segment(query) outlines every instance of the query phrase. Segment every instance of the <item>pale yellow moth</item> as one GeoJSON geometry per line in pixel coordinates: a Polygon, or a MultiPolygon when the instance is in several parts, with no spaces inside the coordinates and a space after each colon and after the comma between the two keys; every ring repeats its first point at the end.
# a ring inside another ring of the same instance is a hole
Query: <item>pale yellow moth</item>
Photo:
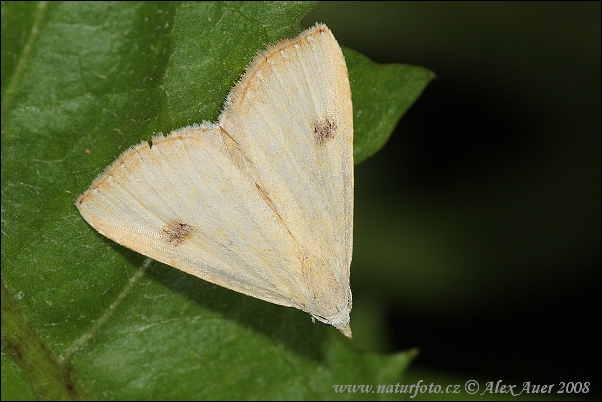
{"type": "Polygon", "coordinates": [[[256,55],[241,79],[230,92],[217,123],[196,125],[179,129],[166,136],[154,136],[151,146],[145,141],[127,150],[99,176],[75,203],[81,215],[97,231],[114,241],[151,258],[218,285],[273,303],[300,309],[320,321],[334,326],[351,338],[350,317],[352,299],[349,280],[352,251],[353,209],[353,126],[351,94],[345,59],[335,38],[325,25],[317,24],[293,39],[281,41],[256,55]]]}

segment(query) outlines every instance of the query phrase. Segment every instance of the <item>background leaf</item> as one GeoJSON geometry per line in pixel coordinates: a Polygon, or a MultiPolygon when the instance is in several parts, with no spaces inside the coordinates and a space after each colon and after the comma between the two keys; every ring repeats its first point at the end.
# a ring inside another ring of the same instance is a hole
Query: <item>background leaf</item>
{"type": "MultiPolygon", "coordinates": [[[[335,394],[333,384],[397,382],[415,352],[379,356],[359,351],[331,328],[312,324],[307,314],[256,300],[213,285],[148,259],[107,240],[85,224],[72,202],[120,152],[156,134],[217,117],[227,94],[254,54],[280,38],[291,37],[300,31],[299,19],[314,5],[301,3],[66,3],[2,3],[2,394],[3,398],[29,399],[33,394],[45,399],[137,399],[358,398],[375,395],[335,394]]],[[[355,106],[356,130],[356,162],[364,159],[381,147],[399,118],[433,76],[422,68],[403,66],[379,66],[346,49],[355,106]]]]}

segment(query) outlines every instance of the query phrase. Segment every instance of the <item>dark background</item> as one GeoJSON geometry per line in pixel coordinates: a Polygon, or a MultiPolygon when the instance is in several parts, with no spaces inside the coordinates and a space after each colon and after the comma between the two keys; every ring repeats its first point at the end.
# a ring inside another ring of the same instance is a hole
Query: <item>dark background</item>
{"type": "Polygon", "coordinates": [[[600,3],[326,3],[322,3],[302,21],[306,27],[317,21],[326,23],[342,45],[355,49],[379,63],[407,63],[429,68],[438,76],[402,120],[384,149],[356,167],[356,197],[354,259],[352,270],[354,344],[366,349],[386,352],[420,348],[407,379],[505,380],[511,383],[555,384],[555,391],[561,381],[590,382],[590,394],[575,397],[599,398],[601,373],[600,130],[600,3]]]}

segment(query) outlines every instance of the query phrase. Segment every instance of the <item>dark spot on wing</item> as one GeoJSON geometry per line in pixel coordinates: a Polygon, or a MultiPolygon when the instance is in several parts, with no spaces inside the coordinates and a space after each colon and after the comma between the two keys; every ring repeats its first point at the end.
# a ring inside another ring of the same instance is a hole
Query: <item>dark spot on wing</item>
{"type": "Polygon", "coordinates": [[[313,132],[314,138],[319,146],[332,139],[336,136],[337,125],[333,120],[327,117],[321,120],[315,121],[313,125],[313,132]]]}
{"type": "Polygon", "coordinates": [[[186,223],[177,220],[173,220],[168,223],[161,231],[161,237],[163,241],[174,247],[178,246],[187,240],[192,237],[194,231],[192,226],[186,223]]]}

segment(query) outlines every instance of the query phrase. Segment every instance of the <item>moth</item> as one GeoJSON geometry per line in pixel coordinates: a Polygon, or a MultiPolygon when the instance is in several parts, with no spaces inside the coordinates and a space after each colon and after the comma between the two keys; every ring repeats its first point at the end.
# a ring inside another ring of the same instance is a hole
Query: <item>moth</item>
{"type": "Polygon", "coordinates": [[[84,219],[101,234],[118,243],[151,258],[210,282],[259,299],[305,311],[318,321],[332,325],[351,339],[350,316],[352,297],[350,286],[350,266],[352,255],[353,211],[353,127],[352,102],[347,68],[340,46],[326,25],[317,24],[292,39],[283,40],[256,55],[237,84],[232,88],[217,122],[190,126],[175,131],[166,136],[154,136],[151,146],[145,141],[123,152],[75,202],[84,219]]]}

